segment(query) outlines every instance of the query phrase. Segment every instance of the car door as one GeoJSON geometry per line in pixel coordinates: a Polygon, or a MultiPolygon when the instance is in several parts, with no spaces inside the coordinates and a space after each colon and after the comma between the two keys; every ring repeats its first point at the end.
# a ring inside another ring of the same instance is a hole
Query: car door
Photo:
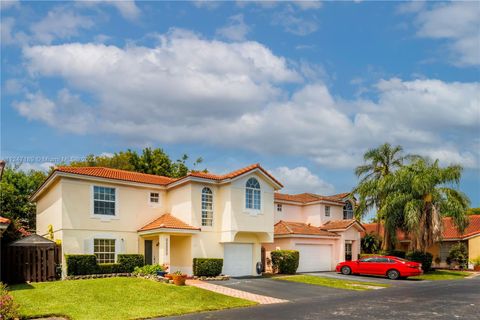
{"type": "Polygon", "coordinates": [[[370,274],[371,266],[375,258],[371,257],[367,257],[369,258],[365,258],[358,260],[357,265],[357,272],[363,274],[370,274]]]}
{"type": "Polygon", "coordinates": [[[391,268],[392,264],[392,260],[391,260],[387,258],[377,258],[377,261],[375,266],[376,272],[375,274],[384,275],[386,275],[387,271],[391,268]]]}

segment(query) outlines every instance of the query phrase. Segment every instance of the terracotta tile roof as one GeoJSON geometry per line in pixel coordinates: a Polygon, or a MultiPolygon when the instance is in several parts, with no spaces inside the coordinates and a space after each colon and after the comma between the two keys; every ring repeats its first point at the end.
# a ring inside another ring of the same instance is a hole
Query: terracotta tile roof
{"type": "MultiPolygon", "coordinates": [[[[479,234],[480,236],[480,215],[469,215],[469,224],[463,234],[459,233],[452,220],[452,218],[448,217],[443,217],[443,229],[442,238],[446,240],[467,238],[474,235],[479,234]]],[[[372,223],[368,224],[363,224],[366,230],[366,233],[377,233],[377,223],[372,223]]],[[[409,237],[403,231],[397,230],[397,239],[401,241],[404,240],[409,240],[409,237]]],[[[383,236],[384,229],[382,224],[380,227],[380,235],[383,236]]],[[[366,235],[362,232],[362,236],[366,235]]]]}
{"type": "Polygon", "coordinates": [[[137,231],[144,231],[156,229],[160,228],[173,229],[199,230],[200,230],[200,228],[194,227],[189,225],[177,218],[168,213],[166,213],[161,216],[153,221],[149,223],[137,231]]]}
{"type": "Polygon", "coordinates": [[[105,178],[117,180],[127,181],[150,184],[161,185],[166,185],[176,180],[172,178],[161,176],[116,169],[101,167],[80,167],[60,166],[62,167],[57,167],[55,171],[89,176],[105,178]]]}
{"type": "Polygon", "coordinates": [[[480,235],[480,215],[469,215],[469,225],[465,230],[463,234],[460,234],[453,223],[452,218],[448,217],[443,218],[443,239],[451,239],[466,238],[478,234],[480,235]]]}
{"type": "Polygon", "coordinates": [[[340,194],[331,196],[327,196],[319,195],[311,193],[291,194],[285,194],[276,192],[274,195],[275,200],[280,200],[287,201],[296,202],[304,204],[312,202],[321,201],[326,201],[335,202],[339,204],[343,204],[343,203],[341,195],[348,195],[348,193],[340,194]]]}
{"type": "Polygon", "coordinates": [[[220,175],[210,173],[198,172],[192,172],[187,175],[188,176],[203,178],[208,179],[222,181],[220,180],[230,179],[234,178],[249,172],[253,170],[258,169],[260,170],[279,185],[283,187],[283,185],[267,171],[261,167],[259,163],[257,163],[226,174],[220,175]]]}
{"type": "Polygon", "coordinates": [[[0,224],[8,224],[10,223],[10,219],[2,217],[1,215],[0,218],[0,224]]]}
{"type": "Polygon", "coordinates": [[[351,226],[356,223],[357,223],[362,227],[363,227],[357,220],[353,219],[347,219],[343,220],[335,220],[327,221],[321,228],[326,230],[345,229],[349,228],[351,226]]]}
{"type": "Polygon", "coordinates": [[[277,235],[314,235],[323,236],[336,237],[339,236],[335,233],[320,229],[319,227],[312,226],[308,224],[299,222],[293,222],[281,220],[274,225],[274,234],[277,235]]]}

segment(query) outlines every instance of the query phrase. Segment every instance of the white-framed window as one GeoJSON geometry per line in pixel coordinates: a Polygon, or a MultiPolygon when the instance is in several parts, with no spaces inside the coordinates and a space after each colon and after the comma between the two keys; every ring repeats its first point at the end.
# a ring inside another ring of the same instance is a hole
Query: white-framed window
{"type": "Polygon", "coordinates": [[[282,208],[283,210],[282,205],[283,204],[277,204],[276,206],[277,212],[282,212],[282,208]]]}
{"type": "Polygon", "coordinates": [[[330,206],[325,206],[325,217],[330,217],[330,208],[331,210],[330,206]]]}
{"type": "Polygon", "coordinates": [[[152,204],[159,204],[160,200],[160,196],[159,192],[150,192],[149,198],[149,202],[152,204]]]}
{"type": "Polygon", "coordinates": [[[351,261],[352,259],[352,243],[350,242],[346,242],[345,245],[345,261],[351,261]]]}
{"type": "Polygon", "coordinates": [[[246,208],[249,209],[257,210],[261,210],[261,198],[260,185],[257,179],[253,178],[248,179],[246,183],[246,208]]]}
{"type": "Polygon", "coordinates": [[[353,219],[354,215],[352,203],[349,201],[347,201],[344,206],[343,209],[343,219],[353,219]]]}
{"type": "Polygon", "coordinates": [[[206,187],[205,186],[202,190],[202,226],[212,226],[213,224],[213,194],[210,188],[206,187]]]}
{"type": "Polygon", "coordinates": [[[94,248],[93,252],[96,257],[98,263],[114,263],[115,261],[115,239],[94,239],[94,248]]]}
{"type": "Polygon", "coordinates": [[[99,186],[93,186],[93,212],[95,215],[99,215],[116,216],[116,190],[115,188],[99,186]]]}

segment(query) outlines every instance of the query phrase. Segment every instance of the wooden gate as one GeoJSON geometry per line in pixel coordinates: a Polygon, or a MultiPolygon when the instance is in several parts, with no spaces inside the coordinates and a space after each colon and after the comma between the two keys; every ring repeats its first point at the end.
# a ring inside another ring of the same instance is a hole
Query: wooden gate
{"type": "Polygon", "coordinates": [[[53,246],[17,246],[19,247],[9,246],[2,249],[2,258],[4,278],[8,283],[38,282],[55,280],[59,277],[57,270],[61,263],[61,248],[58,244],[53,246]]]}

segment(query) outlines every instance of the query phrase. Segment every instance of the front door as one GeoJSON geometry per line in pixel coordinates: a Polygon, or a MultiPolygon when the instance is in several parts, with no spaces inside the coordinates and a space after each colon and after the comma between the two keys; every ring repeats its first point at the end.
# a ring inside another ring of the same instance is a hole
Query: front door
{"type": "Polygon", "coordinates": [[[145,247],[145,264],[149,265],[153,264],[152,259],[152,240],[146,240],[144,241],[145,247]]]}
{"type": "Polygon", "coordinates": [[[351,261],[352,259],[352,243],[345,243],[345,261],[351,261]]]}

